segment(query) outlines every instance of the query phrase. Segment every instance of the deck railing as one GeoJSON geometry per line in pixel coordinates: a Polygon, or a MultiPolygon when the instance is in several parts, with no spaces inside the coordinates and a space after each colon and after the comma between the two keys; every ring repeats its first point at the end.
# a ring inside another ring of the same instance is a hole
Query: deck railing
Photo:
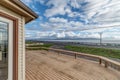
{"type": "MultiPolygon", "coordinates": [[[[54,51],[58,53],[58,55],[61,54],[66,54],[74,56],[75,58],[76,59],[80,57],[83,58],[92,59],[90,60],[98,61],[100,65],[104,64],[105,68],[106,68],[110,67],[115,69],[119,71],[120,71],[120,63],[118,62],[105,57],[95,55],[82,53],[78,52],[71,51],[59,49],[49,48],[41,47],[41,49],[49,50],[50,51],[54,51]]],[[[37,47],[33,47],[31,48],[35,48],[37,47]]]]}

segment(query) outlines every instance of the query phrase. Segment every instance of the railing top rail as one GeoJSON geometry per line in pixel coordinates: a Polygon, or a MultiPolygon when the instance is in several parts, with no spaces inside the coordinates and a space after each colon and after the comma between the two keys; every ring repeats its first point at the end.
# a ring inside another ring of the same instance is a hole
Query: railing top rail
{"type": "Polygon", "coordinates": [[[120,63],[116,61],[106,58],[106,57],[94,55],[90,54],[86,54],[78,52],[71,51],[59,49],[48,48],[51,50],[53,50],[61,52],[66,52],[80,55],[89,57],[101,59],[101,60],[106,61],[109,63],[111,63],[115,65],[120,66],[120,63]]]}
{"type": "MultiPolygon", "coordinates": [[[[89,57],[100,59],[108,63],[116,65],[120,67],[120,63],[116,61],[112,60],[102,56],[94,55],[90,54],[86,54],[78,52],[71,51],[59,49],[50,48],[42,47],[40,48],[47,49],[59,52],[70,53],[79,55],[89,57]]],[[[34,48],[36,48],[35,46],[34,48]]],[[[33,47],[32,46],[32,48],[33,48],[33,47]]]]}

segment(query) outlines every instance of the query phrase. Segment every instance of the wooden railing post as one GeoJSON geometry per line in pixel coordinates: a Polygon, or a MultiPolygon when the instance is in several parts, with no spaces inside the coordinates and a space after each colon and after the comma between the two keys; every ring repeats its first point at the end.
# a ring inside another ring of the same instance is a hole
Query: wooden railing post
{"type": "Polygon", "coordinates": [[[58,55],[60,55],[60,52],[58,52],[58,55]]]}
{"type": "Polygon", "coordinates": [[[77,58],[77,54],[75,52],[75,60],[77,58]]]}
{"type": "Polygon", "coordinates": [[[102,60],[103,59],[99,58],[99,64],[102,64],[102,60]]]}
{"type": "Polygon", "coordinates": [[[109,67],[108,66],[108,62],[106,60],[105,62],[105,68],[109,67]]]}

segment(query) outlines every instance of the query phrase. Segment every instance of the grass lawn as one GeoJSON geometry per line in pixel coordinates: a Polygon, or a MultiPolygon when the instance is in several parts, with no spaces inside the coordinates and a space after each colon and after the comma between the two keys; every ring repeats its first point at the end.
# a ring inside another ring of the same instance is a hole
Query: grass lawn
{"type": "Polygon", "coordinates": [[[115,58],[120,59],[120,50],[109,49],[101,48],[96,48],[83,46],[73,46],[67,45],[69,46],[65,46],[65,49],[73,51],[82,52],[83,53],[97,55],[102,56],[110,58],[115,58]]]}
{"type": "Polygon", "coordinates": [[[30,45],[25,48],[28,50],[47,50],[49,49],[44,49],[47,48],[48,48],[52,46],[52,44],[45,44],[43,45],[30,45]],[[44,48],[42,48],[43,46],[44,48]]]}

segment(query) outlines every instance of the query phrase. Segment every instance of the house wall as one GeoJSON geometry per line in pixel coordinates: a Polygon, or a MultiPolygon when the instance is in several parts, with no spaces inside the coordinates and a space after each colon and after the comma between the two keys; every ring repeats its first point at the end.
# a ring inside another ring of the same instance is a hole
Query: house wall
{"type": "Polygon", "coordinates": [[[9,10],[6,8],[0,5],[0,12],[2,12],[9,15],[14,17],[18,19],[18,80],[25,80],[25,37],[24,39],[25,36],[24,34],[25,30],[24,32],[25,27],[24,26],[25,22],[25,18],[24,17],[19,15],[15,13],[10,10],[9,10]]]}

